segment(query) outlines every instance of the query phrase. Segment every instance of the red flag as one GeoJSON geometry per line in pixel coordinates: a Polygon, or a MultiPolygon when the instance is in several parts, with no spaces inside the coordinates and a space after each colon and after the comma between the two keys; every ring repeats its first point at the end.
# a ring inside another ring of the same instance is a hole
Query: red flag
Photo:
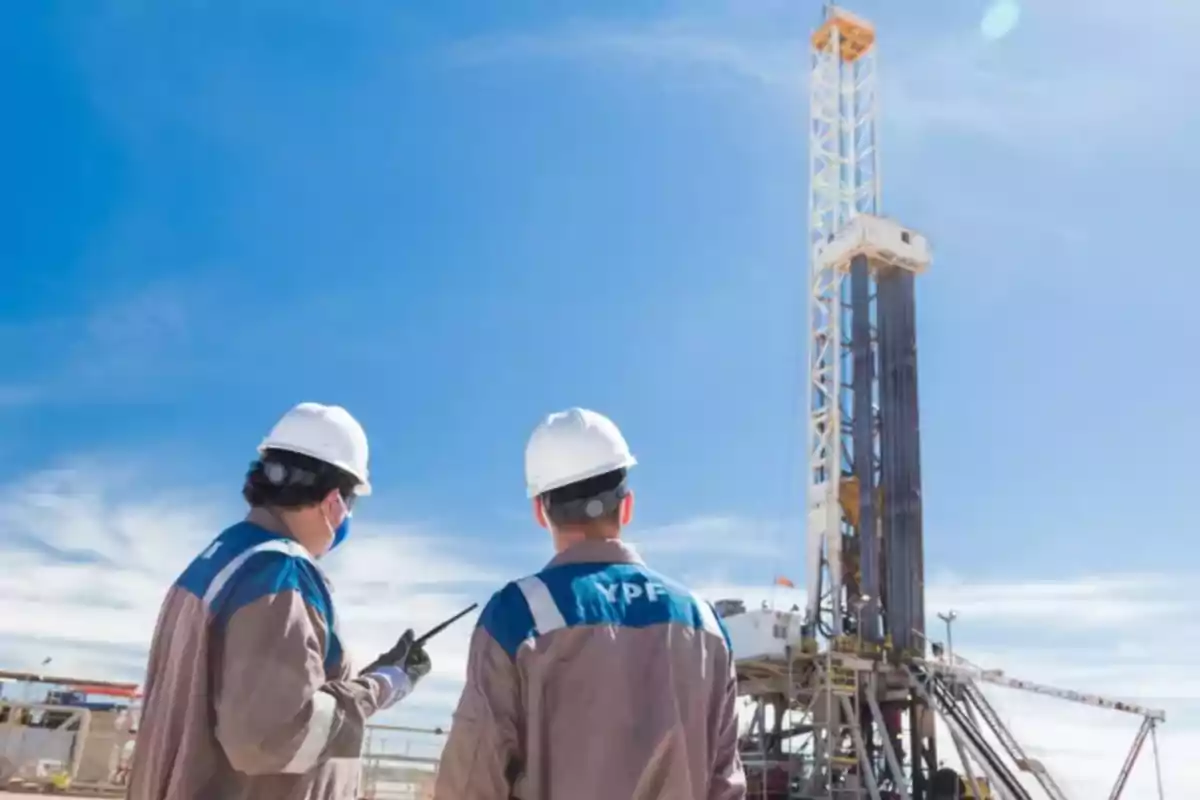
{"type": "Polygon", "coordinates": [[[790,588],[795,588],[795,584],[791,580],[784,576],[777,576],[775,579],[775,585],[782,586],[790,588]]]}

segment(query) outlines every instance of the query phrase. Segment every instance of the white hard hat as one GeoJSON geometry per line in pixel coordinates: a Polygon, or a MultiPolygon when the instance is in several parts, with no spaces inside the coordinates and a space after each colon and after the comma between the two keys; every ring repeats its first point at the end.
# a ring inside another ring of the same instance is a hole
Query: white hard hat
{"type": "Polygon", "coordinates": [[[361,425],[343,407],[310,402],[304,402],[292,408],[278,421],[257,449],[261,455],[267,448],[303,454],[339,468],[360,481],[355,494],[365,496],[371,493],[368,464],[369,449],[366,434],[361,425]]]}
{"type": "Polygon", "coordinates": [[[619,469],[631,467],[637,463],[620,431],[613,422],[602,414],[582,408],[572,408],[548,416],[533,432],[525,451],[525,468],[528,496],[532,498],[549,491],[619,469]]]}

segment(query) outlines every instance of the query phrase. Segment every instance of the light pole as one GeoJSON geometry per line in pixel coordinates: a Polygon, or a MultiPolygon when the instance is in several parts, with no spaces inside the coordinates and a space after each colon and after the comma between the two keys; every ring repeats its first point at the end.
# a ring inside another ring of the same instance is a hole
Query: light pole
{"type": "Polygon", "coordinates": [[[947,636],[947,660],[951,667],[954,667],[954,662],[952,640],[952,624],[957,618],[957,612],[952,609],[945,613],[938,612],[937,617],[945,623],[947,636]]]}
{"type": "MultiPolygon", "coordinates": [[[[21,692],[21,702],[32,702],[34,695],[34,686],[37,681],[30,679],[20,682],[21,692]]],[[[53,657],[45,657],[41,662],[38,669],[37,678],[43,677],[45,667],[51,663],[53,657]]]]}

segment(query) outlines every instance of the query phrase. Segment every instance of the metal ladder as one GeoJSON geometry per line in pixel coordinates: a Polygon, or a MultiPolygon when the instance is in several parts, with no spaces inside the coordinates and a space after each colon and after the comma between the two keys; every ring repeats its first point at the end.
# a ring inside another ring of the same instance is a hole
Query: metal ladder
{"type": "Polygon", "coordinates": [[[817,683],[821,688],[813,701],[824,704],[823,714],[825,739],[818,744],[825,751],[817,757],[817,767],[811,777],[812,783],[796,796],[800,798],[820,798],[824,800],[880,800],[879,791],[867,755],[861,727],[861,707],[862,687],[858,670],[844,665],[833,653],[827,655],[820,668],[821,680],[817,683]]]}

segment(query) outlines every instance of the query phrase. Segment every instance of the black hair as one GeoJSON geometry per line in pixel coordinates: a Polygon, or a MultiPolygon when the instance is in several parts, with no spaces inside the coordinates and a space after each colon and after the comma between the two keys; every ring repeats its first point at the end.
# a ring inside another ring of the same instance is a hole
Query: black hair
{"type": "Polygon", "coordinates": [[[558,525],[585,524],[595,521],[616,522],[619,518],[621,500],[629,494],[626,479],[627,469],[621,468],[543,493],[539,498],[550,521],[558,525]]]}
{"type": "Polygon", "coordinates": [[[252,508],[269,507],[293,510],[313,506],[324,500],[331,491],[337,490],[348,504],[352,505],[356,488],[360,483],[359,479],[342,469],[312,457],[286,450],[266,449],[260,459],[252,462],[246,476],[242,492],[244,499],[252,508]]]}

